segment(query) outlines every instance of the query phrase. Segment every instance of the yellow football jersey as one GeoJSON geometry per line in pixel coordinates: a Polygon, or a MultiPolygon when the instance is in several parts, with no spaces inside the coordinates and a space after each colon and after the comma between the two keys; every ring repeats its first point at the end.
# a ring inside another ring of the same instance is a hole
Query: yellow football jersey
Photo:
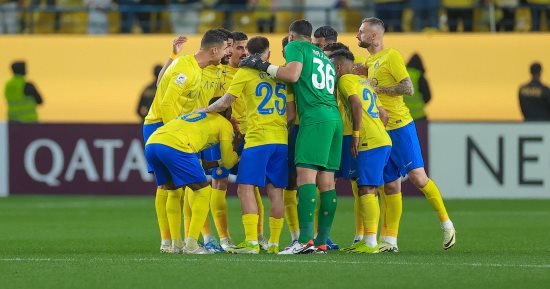
{"type": "Polygon", "coordinates": [[[343,134],[344,136],[351,135],[352,133],[352,118],[350,109],[346,107],[346,103],[343,99],[342,95],[338,91],[337,96],[337,101],[340,113],[342,118],[343,124],[343,134]]]}
{"type": "MultiPolygon", "coordinates": [[[[247,130],[246,107],[244,100],[237,98],[232,105],[232,118],[237,119],[239,129],[242,134],[246,134],[247,130]]],[[[221,65],[222,68],[221,73],[220,82],[216,94],[222,96],[226,93],[231,84],[233,79],[239,68],[235,68],[229,65],[221,65]]]]}
{"type": "Polygon", "coordinates": [[[150,124],[160,122],[166,123],[182,114],[188,113],[197,108],[200,89],[202,71],[193,55],[181,56],[174,60],[170,66],[166,70],[162,77],[157,89],[153,102],[148,114],[145,119],[145,124],[150,124]]]}
{"type": "MultiPolygon", "coordinates": [[[[390,87],[398,85],[401,81],[409,76],[405,64],[401,55],[396,49],[385,49],[367,58],[366,65],[368,68],[368,78],[373,80],[377,85],[385,87],[390,87]]],[[[383,94],[379,94],[378,97],[389,115],[389,120],[387,126],[388,131],[405,126],[413,120],[408,109],[403,100],[403,96],[390,96],[383,94]]]]}
{"type": "Polygon", "coordinates": [[[391,140],[382,122],[379,117],[379,112],[378,108],[381,104],[373,90],[367,83],[365,79],[360,76],[352,74],[345,74],[338,79],[338,88],[343,103],[348,111],[351,111],[351,106],[348,98],[352,95],[357,95],[362,103],[362,117],[360,133],[361,137],[359,148],[359,151],[363,151],[392,144],[391,140]]]}
{"type": "Polygon", "coordinates": [[[222,70],[221,65],[216,66],[212,65],[209,65],[202,70],[200,95],[198,107],[200,108],[207,107],[209,103],[212,98],[217,96],[221,96],[223,95],[215,94],[218,89],[220,81],[221,73],[222,70]]]}
{"type": "Polygon", "coordinates": [[[224,117],[217,113],[190,113],[181,116],[169,122],[155,131],[148,140],[146,144],[161,144],[166,145],[183,152],[190,153],[197,153],[215,144],[220,143],[222,166],[229,168],[233,167],[238,161],[238,156],[233,150],[232,144],[233,136],[233,128],[230,122],[224,117]]]}
{"type": "Polygon", "coordinates": [[[286,91],[286,84],[270,76],[267,73],[248,68],[241,68],[235,75],[227,93],[241,99],[245,102],[247,124],[247,132],[245,136],[245,148],[268,144],[287,144],[288,140],[287,122],[286,115],[286,104],[287,100],[286,91]]]}

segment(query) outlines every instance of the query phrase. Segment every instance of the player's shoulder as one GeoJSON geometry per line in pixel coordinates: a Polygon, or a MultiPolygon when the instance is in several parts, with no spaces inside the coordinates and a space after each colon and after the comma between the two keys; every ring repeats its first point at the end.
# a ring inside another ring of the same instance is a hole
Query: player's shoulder
{"type": "Polygon", "coordinates": [[[388,57],[395,58],[402,58],[402,56],[401,52],[394,48],[388,48],[388,50],[386,54],[388,57]]]}

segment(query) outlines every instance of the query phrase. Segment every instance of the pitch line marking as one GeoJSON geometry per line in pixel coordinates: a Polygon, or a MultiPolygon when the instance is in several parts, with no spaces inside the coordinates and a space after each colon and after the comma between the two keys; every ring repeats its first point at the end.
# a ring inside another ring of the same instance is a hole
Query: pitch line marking
{"type": "Polygon", "coordinates": [[[185,262],[198,262],[207,260],[211,260],[219,262],[268,263],[286,263],[309,264],[347,264],[354,265],[358,264],[385,265],[424,266],[428,265],[437,266],[451,266],[474,267],[512,268],[529,268],[550,269],[550,264],[514,264],[492,263],[429,263],[396,261],[384,262],[372,262],[350,261],[322,260],[279,259],[245,259],[223,258],[184,258],[178,259],[154,258],[130,258],[126,259],[104,258],[79,259],[71,258],[0,258],[0,262],[79,262],[102,261],[121,262],[125,261],[136,262],[155,262],[160,261],[164,262],[168,261],[185,262]]]}

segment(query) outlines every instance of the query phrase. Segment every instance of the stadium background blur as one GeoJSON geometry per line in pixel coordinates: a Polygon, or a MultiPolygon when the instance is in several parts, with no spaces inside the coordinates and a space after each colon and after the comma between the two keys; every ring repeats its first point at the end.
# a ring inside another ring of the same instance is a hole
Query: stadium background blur
{"type": "MultiPolygon", "coordinates": [[[[439,240],[430,210],[422,199],[409,198],[405,203],[400,257],[361,258],[336,255],[327,261],[317,258],[303,261],[311,266],[343,277],[361,266],[375,265],[374,274],[384,274],[384,268],[398,268],[403,276],[401,281],[380,279],[380,284],[424,288],[448,286],[450,281],[474,288],[492,284],[496,288],[541,287],[549,281],[548,218],[550,193],[550,122],[523,123],[518,98],[519,86],[530,81],[529,65],[536,61],[543,65],[542,81],[548,83],[550,78],[546,70],[550,65],[550,1],[424,1],[437,3],[436,24],[421,28],[415,27],[415,1],[368,1],[302,0],[256,1],[255,5],[225,1],[204,1],[189,9],[197,12],[196,34],[190,34],[182,54],[192,53],[198,48],[202,31],[222,26],[254,36],[260,33],[257,20],[273,21],[273,33],[261,33],[270,39],[273,63],[283,64],[280,41],[293,20],[303,18],[311,20],[316,28],[324,24],[332,25],[341,33],[339,39],[355,53],[367,56],[367,51],[356,46],[355,35],[362,18],[383,13],[380,8],[395,12],[384,45],[400,50],[406,62],[415,52],[422,56],[433,96],[426,109],[429,120],[418,125],[427,167],[440,186],[458,230],[458,247],[448,255],[424,246],[439,240]],[[448,11],[453,9],[472,14],[472,20],[459,21],[456,33],[451,33],[448,11]],[[425,266],[442,266],[440,280],[426,273],[425,266]]],[[[170,1],[18,1],[0,0],[0,10],[17,15],[14,35],[0,35],[0,82],[4,83],[11,77],[10,64],[17,59],[27,61],[27,78],[36,84],[44,99],[44,105],[38,108],[40,124],[9,124],[6,120],[6,101],[0,103],[0,196],[11,196],[0,200],[1,240],[5,241],[0,256],[0,270],[8,273],[0,282],[1,288],[27,288],[39,284],[48,287],[97,287],[102,266],[112,270],[111,276],[126,276],[109,285],[117,288],[150,284],[143,278],[162,264],[179,265],[191,271],[196,261],[207,267],[230,262],[241,273],[246,263],[259,262],[244,256],[218,257],[202,260],[184,260],[172,257],[158,258],[152,199],[152,177],[144,173],[140,119],[135,112],[140,93],[151,80],[153,65],[164,63],[170,54],[172,40],[175,36],[170,17],[175,8],[170,1]],[[107,35],[88,35],[90,9],[87,2],[106,2],[107,35]],[[78,275],[81,271],[65,265],[75,263],[88,270],[83,276],[87,286],[70,279],[60,282],[58,275],[78,275]],[[80,195],[149,195],[131,199],[74,197],[80,195]],[[122,28],[122,13],[141,13],[129,27],[122,28]],[[16,278],[18,271],[30,274],[23,282],[16,278]],[[132,265],[133,276],[127,278],[127,265],[132,265]]],[[[347,244],[353,229],[350,199],[343,198],[335,222],[334,240],[347,244]]],[[[254,285],[270,287],[264,281],[275,276],[265,273],[267,266],[284,265],[273,259],[263,258],[270,265],[258,263],[254,285]]],[[[231,231],[241,235],[237,201],[230,200],[231,231]]],[[[202,268],[194,284],[215,286],[214,281],[199,277],[220,272],[202,268]]],[[[284,266],[298,269],[303,259],[294,259],[284,266]]],[[[316,276],[318,280],[308,285],[324,286],[327,278],[316,276]]],[[[232,281],[231,269],[220,274],[232,281]]],[[[403,195],[419,195],[408,187],[403,195]]],[[[303,284],[301,280],[291,277],[293,284],[303,284]]],[[[341,195],[352,195],[345,186],[341,195]]]]}

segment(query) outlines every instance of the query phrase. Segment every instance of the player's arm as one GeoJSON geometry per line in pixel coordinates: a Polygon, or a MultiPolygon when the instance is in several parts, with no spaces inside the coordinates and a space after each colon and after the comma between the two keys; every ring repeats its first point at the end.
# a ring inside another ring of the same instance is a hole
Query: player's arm
{"type": "Polygon", "coordinates": [[[414,88],[411,80],[410,77],[406,77],[405,79],[401,80],[399,84],[398,85],[389,87],[377,86],[374,87],[376,92],[390,96],[413,95],[414,93],[414,88]]]}
{"type": "Polygon", "coordinates": [[[186,98],[185,94],[188,89],[188,82],[184,75],[181,72],[180,74],[172,77],[171,78],[164,94],[162,100],[160,104],[161,117],[164,124],[165,124],[177,117],[181,112],[181,106],[178,110],[178,98],[186,98]]]}
{"type": "Polygon", "coordinates": [[[352,139],[351,150],[353,157],[357,157],[358,153],[358,149],[360,138],[359,132],[361,127],[362,115],[362,103],[358,95],[354,94],[348,98],[352,108],[352,123],[353,121],[352,128],[353,132],[352,133],[352,139]]]}
{"type": "Polygon", "coordinates": [[[267,72],[270,75],[288,83],[296,83],[301,75],[304,59],[304,52],[290,44],[286,47],[285,56],[288,63],[284,66],[278,66],[262,60],[259,54],[252,55],[242,60],[239,66],[242,67],[249,67],[258,70],[267,72]]]}
{"type": "Polygon", "coordinates": [[[171,55],[162,68],[159,74],[156,82],[157,86],[158,86],[162,77],[166,70],[181,51],[183,47],[183,44],[188,41],[187,37],[183,36],[178,36],[173,42],[172,50],[172,54],[171,55]]]}
{"type": "Polygon", "coordinates": [[[387,125],[389,118],[389,116],[387,112],[382,106],[378,106],[379,113],[379,117],[384,125],[385,126],[387,125]]]}
{"type": "Polygon", "coordinates": [[[289,127],[294,124],[296,116],[296,106],[294,101],[290,101],[292,102],[287,102],[287,107],[286,111],[287,117],[287,123],[288,121],[287,127],[289,127]]]}
{"type": "Polygon", "coordinates": [[[232,140],[220,140],[221,161],[219,165],[224,167],[230,169],[238,162],[238,157],[237,153],[233,150],[233,144],[232,140]]]}
{"type": "Polygon", "coordinates": [[[230,107],[232,103],[236,100],[235,96],[229,93],[227,93],[215,102],[207,107],[197,110],[199,112],[207,112],[205,113],[214,112],[218,112],[223,111],[230,107]]]}

